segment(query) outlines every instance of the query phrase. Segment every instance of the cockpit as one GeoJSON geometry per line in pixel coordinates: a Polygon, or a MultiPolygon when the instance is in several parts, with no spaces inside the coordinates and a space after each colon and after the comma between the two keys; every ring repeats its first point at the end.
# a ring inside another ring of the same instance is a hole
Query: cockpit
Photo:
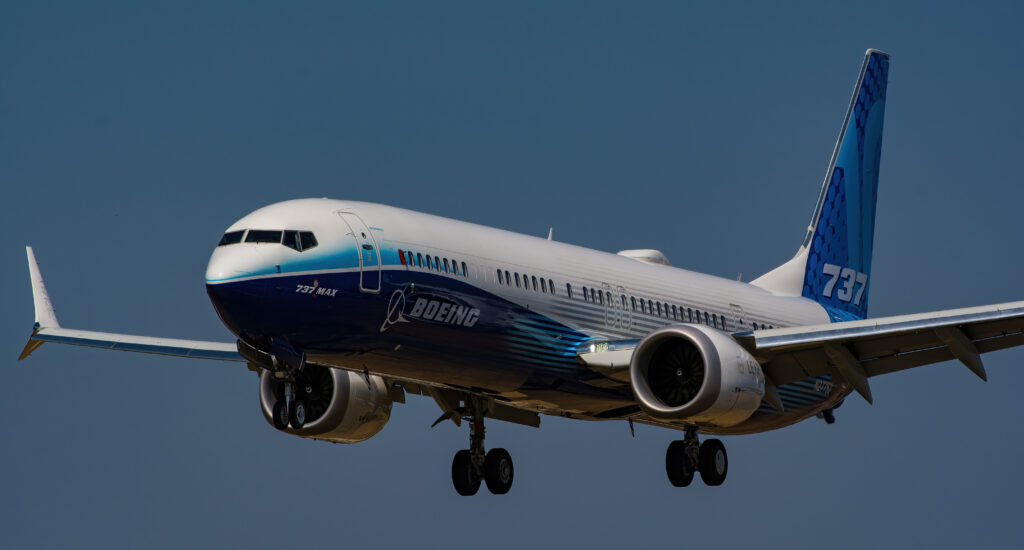
{"type": "Polygon", "coordinates": [[[278,244],[286,246],[300,252],[316,247],[319,243],[312,231],[281,230],[247,229],[243,230],[230,231],[224,234],[217,247],[241,243],[270,244],[278,244]]]}

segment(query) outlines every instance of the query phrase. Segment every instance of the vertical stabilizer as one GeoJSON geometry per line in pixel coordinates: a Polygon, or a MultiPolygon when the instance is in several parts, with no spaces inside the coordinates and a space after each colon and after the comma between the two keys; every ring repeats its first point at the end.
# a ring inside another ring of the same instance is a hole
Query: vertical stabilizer
{"type": "Polygon", "coordinates": [[[828,309],[835,321],[866,317],[873,241],[877,188],[889,60],[889,54],[872,49],[867,51],[846,117],[839,135],[804,241],[793,259],[751,283],[781,295],[803,296],[817,301],[828,309]]]}

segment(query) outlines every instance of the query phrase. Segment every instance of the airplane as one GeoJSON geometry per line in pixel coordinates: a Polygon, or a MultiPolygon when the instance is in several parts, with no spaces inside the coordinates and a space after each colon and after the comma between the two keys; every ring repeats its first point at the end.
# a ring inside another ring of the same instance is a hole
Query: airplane
{"type": "Polygon", "coordinates": [[[536,237],[374,203],[324,199],[291,200],[257,209],[229,226],[213,250],[205,274],[207,294],[220,319],[237,338],[236,342],[210,342],[66,329],[59,325],[32,248],[26,247],[35,311],[34,330],[19,359],[24,359],[46,342],[239,363],[259,374],[259,397],[266,422],[292,436],[352,444],[373,437],[387,424],[394,403],[404,403],[408,394],[431,397],[442,411],[438,422],[468,423],[470,446],[455,453],[450,472],[458,495],[476,495],[482,482],[494,494],[507,494],[515,478],[512,456],[503,448],[485,449],[485,418],[539,427],[541,414],[593,421],[617,420],[678,430],[683,437],[667,446],[666,474],[672,486],[688,486],[697,474],[707,486],[722,485],[728,473],[728,456],[721,440],[701,435],[742,435],[774,430],[817,416],[832,424],[835,410],[853,392],[872,403],[871,377],[956,359],[984,381],[987,376],[980,354],[1024,344],[1024,301],[969,308],[877,318],[867,318],[880,153],[890,55],[870,48],[866,54],[806,233],[793,258],[747,284],[677,268],[658,250],[628,250],[613,254],[536,237]]]}

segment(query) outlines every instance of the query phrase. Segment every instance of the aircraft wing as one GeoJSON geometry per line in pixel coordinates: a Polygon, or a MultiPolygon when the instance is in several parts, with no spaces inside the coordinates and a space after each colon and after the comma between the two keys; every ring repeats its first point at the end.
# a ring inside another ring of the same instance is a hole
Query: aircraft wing
{"type": "MultiPolygon", "coordinates": [[[[870,403],[872,399],[867,378],[954,359],[959,360],[984,381],[987,377],[980,354],[1024,344],[1024,301],[994,305],[827,324],[741,332],[731,336],[761,363],[769,383],[777,386],[837,372],[870,403]]],[[[590,369],[620,383],[629,383],[629,363],[638,340],[624,340],[600,344],[592,351],[579,354],[578,361],[590,369]]]]}
{"type": "Polygon", "coordinates": [[[18,360],[24,359],[43,343],[50,342],[125,351],[204,359],[244,362],[245,360],[238,352],[235,343],[228,343],[141,336],[59,328],[60,327],[42,327],[34,331],[18,360]]]}
{"type": "Polygon", "coordinates": [[[1024,301],[1002,304],[828,324],[753,331],[732,335],[763,364],[766,375],[777,385],[826,374],[833,364],[846,380],[870,402],[871,398],[866,378],[954,359],[959,360],[983,380],[987,379],[980,354],[1024,344],[1024,301]]]}
{"type": "Polygon", "coordinates": [[[31,247],[26,247],[35,309],[35,323],[33,333],[18,359],[23,360],[44,343],[50,342],[125,351],[205,359],[241,362],[246,361],[239,353],[235,342],[215,342],[129,335],[60,328],[55,313],[31,247]]]}

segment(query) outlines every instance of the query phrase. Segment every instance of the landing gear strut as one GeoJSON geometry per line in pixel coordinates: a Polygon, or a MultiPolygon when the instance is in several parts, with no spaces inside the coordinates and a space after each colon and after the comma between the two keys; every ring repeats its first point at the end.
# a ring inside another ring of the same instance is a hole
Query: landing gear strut
{"type": "Polygon", "coordinates": [[[305,401],[297,396],[296,383],[293,378],[279,382],[276,393],[276,401],[272,410],[272,417],[275,428],[282,430],[290,426],[297,430],[302,428],[306,422],[307,406],[305,401]]]}
{"type": "Polygon", "coordinates": [[[683,441],[674,441],[669,445],[666,455],[666,471],[671,484],[677,487],[685,487],[691,483],[695,473],[699,472],[702,479],[706,485],[713,486],[721,485],[726,478],[728,467],[728,460],[724,445],[717,439],[706,440],[703,444],[699,443],[696,427],[688,427],[683,441]]]}
{"type": "Polygon", "coordinates": [[[458,451],[453,459],[452,468],[452,480],[457,493],[464,496],[472,496],[478,491],[481,481],[485,481],[488,489],[494,494],[505,494],[510,490],[514,476],[514,466],[510,455],[505,449],[497,448],[485,453],[484,444],[485,433],[483,409],[483,404],[476,396],[467,399],[467,407],[464,414],[470,425],[470,448],[458,451]]]}

